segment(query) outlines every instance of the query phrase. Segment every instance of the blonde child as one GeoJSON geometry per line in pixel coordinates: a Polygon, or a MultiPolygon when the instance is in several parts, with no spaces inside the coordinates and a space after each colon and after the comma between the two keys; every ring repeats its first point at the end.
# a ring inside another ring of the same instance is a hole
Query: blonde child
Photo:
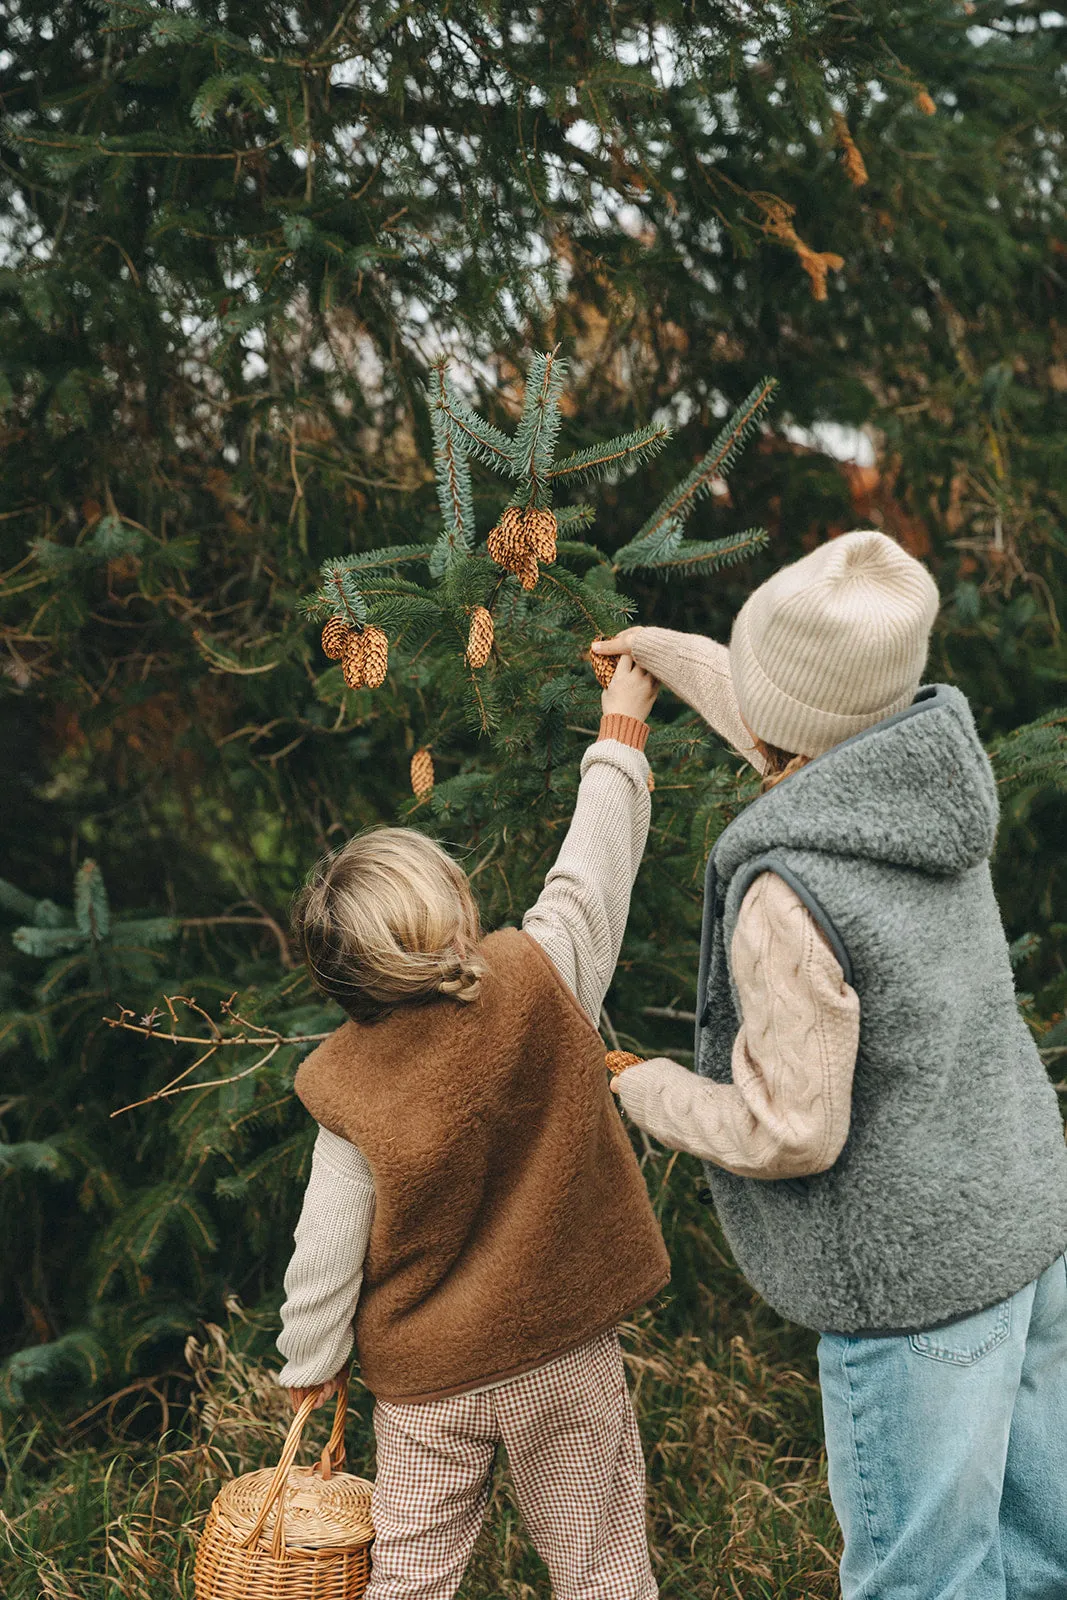
{"type": "Polygon", "coordinates": [[[320,1125],[282,1307],[282,1382],[296,1404],[313,1389],[325,1400],[356,1344],[363,1379],[376,1398],[375,1547],[368,1600],[450,1600],[462,1578],[484,1516],[496,1446],[504,1443],[526,1528],[549,1569],[556,1600],[651,1600],[656,1594],[645,1533],[644,1464],[616,1331],[619,1320],[658,1293],[670,1276],[667,1257],[636,1161],[608,1088],[597,1024],[616,963],[650,817],[645,719],[656,695],[655,681],[624,656],[604,697],[600,737],[585,753],[573,821],[541,896],[516,928],[482,936],[471,886],[451,857],[415,829],[372,829],[320,863],[295,907],[295,929],[315,984],[344,1007],[350,1019],[310,1055],[298,1072],[295,1092],[320,1125]]]}
{"type": "Polygon", "coordinates": [[[989,866],[998,816],[996,786],[964,695],[948,685],[920,686],[939,595],[926,569],[880,532],[858,531],[831,541],[775,575],[751,595],[735,621],[730,646],[657,628],[633,628],[599,648],[627,652],[690,703],[764,775],[764,792],[720,836],[709,862],[697,1005],[696,1074],[662,1058],[626,1069],[616,1086],[630,1117],[665,1144],[703,1157],[718,1213],[741,1270],[780,1314],[817,1330],[831,1497],[846,1538],[840,1576],[845,1600],[1064,1600],[1067,1580],[1067,1155],[1055,1094],[1018,1008],[989,866]]]}

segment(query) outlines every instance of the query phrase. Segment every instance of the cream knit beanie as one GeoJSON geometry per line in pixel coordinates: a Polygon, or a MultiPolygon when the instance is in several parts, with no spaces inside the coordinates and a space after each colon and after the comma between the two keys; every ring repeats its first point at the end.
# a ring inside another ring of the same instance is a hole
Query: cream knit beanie
{"type": "Polygon", "coordinates": [[[735,619],[730,646],[730,667],[738,706],[746,726],[762,741],[794,754],[815,756],[910,704],[918,690],[927,657],[930,631],[939,606],[938,588],[926,568],[886,535],[873,531],[854,531],[831,540],[798,561],[783,568],[752,593],[735,619]]]}

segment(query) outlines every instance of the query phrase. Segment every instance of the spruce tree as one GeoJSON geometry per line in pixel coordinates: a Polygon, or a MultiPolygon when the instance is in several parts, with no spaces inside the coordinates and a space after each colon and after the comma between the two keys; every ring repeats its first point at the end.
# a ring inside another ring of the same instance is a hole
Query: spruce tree
{"type": "MultiPolygon", "coordinates": [[[[874,521],[931,562],[946,598],[932,669],[968,690],[1006,778],[999,880],[1036,1026],[1064,1012],[1062,793],[1056,790],[1064,596],[1063,19],[1035,4],[705,5],[432,6],[13,2],[0,20],[0,389],[4,772],[0,821],[8,878],[5,957],[4,1262],[3,1353],[24,1349],[10,1392],[44,1393],[48,1370],[69,1381],[163,1365],[194,1319],[234,1287],[250,1302],[275,1295],[308,1139],[286,1096],[301,1045],[280,1045],[259,1073],[110,1119],[110,1111],[158,1090],[197,1057],[154,1036],[171,1026],[161,996],[185,994],[231,1035],[225,1000],[262,1033],[314,1035],[333,1020],[305,988],[284,939],[285,902],[313,858],[363,824],[407,817],[466,852],[490,924],[520,913],[556,847],[598,708],[587,644],[626,615],[724,636],[748,586],[825,535],[874,521]],[[387,634],[388,672],[378,687],[349,688],[319,644],[336,586],[302,609],[323,567],[364,622],[387,634]],[[529,591],[491,559],[486,539],[507,506],[555,513],[558,556],[529,591]],[[512,452],[547,350],[569,364],[541,451],[573,481],[547,480],[533,448],[512,452]],[[780,383],[774,410],[723,493],[718,434],[769,372],[780,383]],[[93,859],[108,885],[111,932],[82,929],[71,881],[93,859]],[[877,467],[836,461],[833,426],[868,430],[877,467]],[[472,617],[490,611],[494,636],[481,667],[471,661],[472,617]],[[602,457],[611,436],[643,441],[631,472],[602,457]],[[148,1035],[103,1026],[122,1004],[148,1035]],[[147,924],[141,947],[120,945],[113,930],[147,924]]],[[[664,696],[650,747],[657,784],[652,840],[608,1020],[624,1042],[684,1055],[688,1024],[648,1013],[689,1009],[702,858],[753,785],[693,716],[664,696]]],[[[232,1048],[224,1045],[199,1072],[221,1076],[232,1048]]],[[[195,1012],[176,1031],[211,1034],[195,1012]]]]}

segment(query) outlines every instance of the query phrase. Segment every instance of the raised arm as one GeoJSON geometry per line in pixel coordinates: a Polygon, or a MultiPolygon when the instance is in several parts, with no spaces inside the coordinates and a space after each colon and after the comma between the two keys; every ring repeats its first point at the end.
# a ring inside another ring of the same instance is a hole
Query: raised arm
{"type": "Polygon", "coordinates": [[[614,638],[594,646],[598,653],[615,654],[622,650],[630,652],[636,662],[685,702],[694,708],[717,734],[759,772],[763,773],[766,764],[744,725],[738,709],[730,672],[728,648],[707,637],[660,628],[637,626],[626,630],[614,638]]]}
{"type": "Polygon", "coordinates": [[[631,1119],[664,1144],[697,1155],[741,1176],[770,1179],[805,1177],[832,1167],[843,1148],[850,1126],[852,1081],[859,1039],[859,1002],[827,940],[794,890],[772,872],[758,877],[742,903],[731,947],[731,966],[741,1004],[742,1022],[732,1052],[732,1083],[712,1082],[663,1057],[628,1067],[612,1083],[631,1119]]]}
{"type": "Polygon", "coordinates": [[[285,1388],[311,1388],[332,1379],[346,1363],[354,1342],[352,1325],[362,1284],[363,1268],[374,1212],[375,1191],[372,1174],[364,1156],[355,1146],[320,1126],[314,1150],[311,1172],[295,1234],[295,1248],[283,1281],[287,1296],[281,1310],[282,1330],[276,1343],[286,1363],[276,1380],[285,1388]]]}
{"type": "Polygon", "coordinates": [[[579,790],[570,827],[541,895],[523,919],[523,929],[541,945],[596,1027],[616,965],[629,912],[631,890],[643,854],[650,819],[649,768],[643,752],[649,729],[644,719],[654,700],[657,687],[647,675],[623,658],[604,697],[600,737],[583,755],[579,790]]]}

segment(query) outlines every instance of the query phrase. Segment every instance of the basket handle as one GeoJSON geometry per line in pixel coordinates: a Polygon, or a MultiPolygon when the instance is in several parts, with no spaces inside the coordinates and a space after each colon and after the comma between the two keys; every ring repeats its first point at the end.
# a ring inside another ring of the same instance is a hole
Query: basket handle
{"type": "MultiPolygon", "coordinates": [[[[311,1392],[301,1403],[294,1416],[286,1437],[277,1466],[254,1525],[247,1535],[239,1541],[239,1547],[251,1549],[261,1536],[272,1508],[280,1501],[292,1466],[299,1448],[304,1427],[315,1406],[316,1395],[311,1392]]],[[[345,1445],[344,1441],[348,1398],[348,1375],[347,1370],[342,1377],[338,1392],[333,1425],[329,1440],[322,1453],[320,1464],[323,1478],[328,1478],[332,1471],[341,1471],[345,1461],[345,1445]]],[[[271,1554],[277,1560],[285,1553],[284,1518],[279,1505],[272,1541],[271,1554]]]]}

